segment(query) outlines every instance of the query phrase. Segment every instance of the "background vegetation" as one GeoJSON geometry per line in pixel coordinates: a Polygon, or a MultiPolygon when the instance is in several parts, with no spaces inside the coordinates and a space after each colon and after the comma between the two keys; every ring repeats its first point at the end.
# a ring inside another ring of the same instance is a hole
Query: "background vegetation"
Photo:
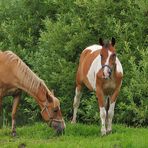
{"type": "MultiPolygon", "coordinates": [[[[144,0],[91,0],[20,0],[0,0],[0,48],[2,51],[6,50],[10,50],[18,54],[39,77],[42,78],[50,89],[54,89],[56,96],[60,99],[65,120],[70,120],[72,116],[72,108],[75,86],[75,75],[80,54],[84,48],[90,45],[99,43],[98,42],[99,37],[108,38],[115,37],[117,42],[116,47],[118,56],[123,66],[124,72],[124,78],[122,88],[116,105],[114,122],[119,123],[126,123],[127,125],[140,126],[147,126],[148,116],[148,59],[147,61],[148,53],[148,30],[147,26],[148,22],[148,1],[144,0]]],[[[90,93],[85,88],[78,114],[78,118],[79,122],[92,123],[98,123],[99,119],[96,98],[94,93],[90,93]]],[[[21,124],[28,123],[40,120],[39,108],[36,103],[31,97],[24,94],[22,98],[18,114],[17,123],[21,124]]],[[[10,96],[9,99],[4,98],[3,110],[4,124],[11,124],[11,117],[10,119],[12,99],[10,96]]]]}

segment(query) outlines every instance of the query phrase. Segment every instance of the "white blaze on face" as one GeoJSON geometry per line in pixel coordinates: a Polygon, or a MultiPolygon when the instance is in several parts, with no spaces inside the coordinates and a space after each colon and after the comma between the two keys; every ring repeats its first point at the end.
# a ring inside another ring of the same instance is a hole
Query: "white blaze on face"
{"type": "Polygon", "coordinates": [[[111,53],[108,49],[108,56],[104,65],[108,65],[107,66],[105,66],[103,70],[104,76],[104,78],[108,78],[110,74],[109,75],[110,70],[109,67],[106,67],[109,66],[109,60],[112,53],[112,51],[111,53]]]}

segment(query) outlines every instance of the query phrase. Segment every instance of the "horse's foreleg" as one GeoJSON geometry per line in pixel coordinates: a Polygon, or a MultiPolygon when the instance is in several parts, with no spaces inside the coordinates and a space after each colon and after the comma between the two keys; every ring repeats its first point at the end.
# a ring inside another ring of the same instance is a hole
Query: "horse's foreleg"
{"type": "Polygon", "coordinates": [[[80,99],[82,94],[81,93],[81,86],[79,86],[81,85],[77,86],[75,90],[75,94],[73,106],[74,110],[73,113],[73,117],[71,123],[76,123],[77,111],[80,103],[80,99]]]}
{"type": "Polygon", "coordinates": [[[98,102],[100,110],[100,116],[102,125],[101,130],[102,137],[104,135],[106,135],[106,110],[104,104],[104,98],[103,93],[99,87],[97,87],[96,93],[98,100],[98,102]]]}
{"type": "Polygon", "coordinates": [[[12,114],[12,136],[16,136],[16,131],[15,127],[16,121],[16,114],[17,108],[19,104],[20,96],[18,95],[19,96],[15,96],[13,101],[12,114]]]}
{"type": "Polygon", "coordinates": [[[112,131],[112,120],[114,115],[114,111],[116,100],[117,97],[119,93],[119,89],[116,89],[112,96],[110,98],[110,103],[111,101],[110,106],[108,112],[107,126],[107,133],[111,133],[112,131]]]}
{"type": "Polygon", "coordinates": [[[2,98],[0,98],[0,129],[2,127],[3,123],[2,110],[2,98]]]}
{"type": "Polygon", "coordinates": [[[110,107],[108,111],[108,115],[107,124],[107,133],[111,133],[112,131],[112,121],[114,114],[115,102],[112,102],[110,105],[110,107]]]}

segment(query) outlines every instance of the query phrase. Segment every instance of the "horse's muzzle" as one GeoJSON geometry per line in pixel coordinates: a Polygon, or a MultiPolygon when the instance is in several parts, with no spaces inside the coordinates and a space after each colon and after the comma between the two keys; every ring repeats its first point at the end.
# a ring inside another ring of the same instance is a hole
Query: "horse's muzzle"
{"type": "Polygon", "coordinates": [[[102,66],[103,72],[103,78],[106,79],[110,79],[111,78],[112,70],[110,66],[108,65],[104,65],[102,66]]]}
{"type": "Polygon", "coordinates": [[[51,127],[55,130],[57,135],[63,135],[64,134],[65,126],[66,128],[64,120],[60,121],[56,120],[53,120],[51,124],[51,127]]]}

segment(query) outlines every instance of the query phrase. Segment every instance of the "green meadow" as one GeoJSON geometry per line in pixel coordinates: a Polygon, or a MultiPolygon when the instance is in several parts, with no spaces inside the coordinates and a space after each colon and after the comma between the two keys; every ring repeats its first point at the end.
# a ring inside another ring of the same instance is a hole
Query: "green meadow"
{"type": "Polygon", "coordinates": [[[67,123],[67,127],[64,135],[60,136],[56,136],[53,130],[50,128],[44,123],[36,123],[33,125],[28,125],[20,127],[17,128],[17,135],[15,138],[11,137],[10,133],[10,129],[9,127],[0,129],[0,148],[15,148],[19,147],[36,148],[68,148],[146,148],[148,145],[148,129],[146,128],[137,128],[127,127],[124,125],[114,125],[113,128],[113,133],[109,135],[105,136],[102,137],[100,133],[100,127],[96,125],[92,125],[80,124],[80,123],[73,125],[69,123],[67,123]]]}

